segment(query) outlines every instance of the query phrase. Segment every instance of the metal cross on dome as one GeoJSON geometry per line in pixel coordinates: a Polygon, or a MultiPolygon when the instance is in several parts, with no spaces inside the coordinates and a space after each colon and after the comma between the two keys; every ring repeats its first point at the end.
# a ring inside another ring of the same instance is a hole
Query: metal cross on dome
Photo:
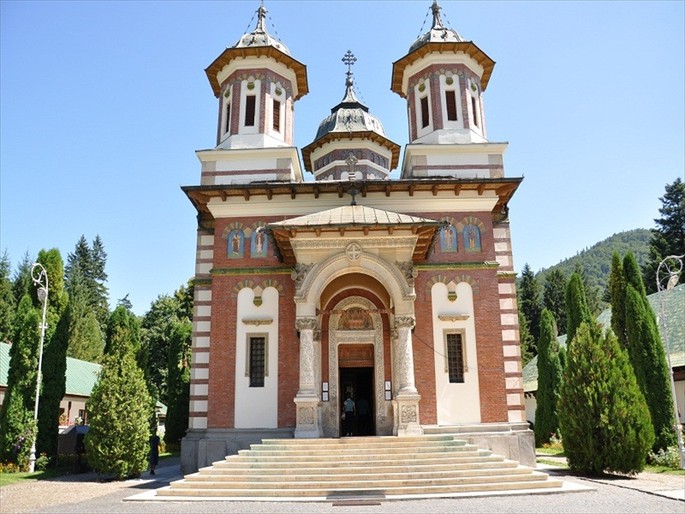
{"type": "Polygon", "coordinates": [[[351,70],[352,65],[357,61],[357,59],[351,51],[352,50],[348,50],[344,56],[343,55],[342,62],[349,67],[348,68],[347,74],[349,75],[352,73],[351,70]]]}

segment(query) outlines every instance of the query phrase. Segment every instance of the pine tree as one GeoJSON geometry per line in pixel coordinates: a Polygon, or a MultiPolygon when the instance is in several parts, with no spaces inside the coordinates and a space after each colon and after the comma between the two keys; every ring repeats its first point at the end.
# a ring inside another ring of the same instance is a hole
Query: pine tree
{"type": "Polygon", "coordinates": [[[21,300],[17,310],[10,354],[10,363],[8,371],[7,388],[0,412],[0,461],[13,462],[25,469],[28,465],[29,452],[35,434],[34,411],[40,332],[41,314],[33,305],[28,293],[21,300]]]}
{"type": "Polygon", "coordinates": [[[538,345],[538,358],[537,362],[538,374],[538,386],[536,395],[537,405],[535,417],[535,440],[538,447],[550,441],[551,434],[559,434],[559,426],[557,405],[560,392],[562,377],[562,369],[559,357],[559,347],[553,314],[547,309],[543,309],[541,316],[541,333],[538,345]]]}
{"type": "Polygon", "coordinates": [[[150,387],[150,392],[153,397],[167,404],[167,386],[168,358],[170,347],[170,337],[173,329],[179,320],[180,303],[176,297],[167,295],[160,295],[151,305],[150,309],[144,316],[141,324],[142,330],[141,336],[143,348],[146,358],[146,366],[145,370],[146,378],[150,387]]]}
{"type": "Polygon", "coordinates": [[[109,314],[108,299],[108,291],[106,286],[107,276],[105,269],[107,256],[101,238],[97,236],[91,248],[83,234],[75,246],[74,252],[69,254],[66,267],[67,288],[71,295],[73,289],[80,286],[86,290],[86,300],[89,307],[95,314],[103,332],[108,321],[109,314]]]}
{"type": "Polygon", "coordinates": [[[171,333],[168,357],[168,405],[164,439],[168,448],[179,448],[180,442],[188,427],[190,370],[192,325],[188,318],[176,323],[171,333]]]}
{"type": "Polygon", "coordinates": [[[90,428],[85,440],[89,463],[93,468],[101,473],[114,475],[118,479],[139,475],[145,469],[149,445],[149,420],[154,412],[152,400],[148,393],[143,373],[136,363],[135,349],[139,347],[139,331],[136,317],[130,312],[120,305],[112,314],[108,323],[106,345],[108,349],[98,380],[91,393],[87,406],[90,418],[90,428]]]}
{"type": "Polygon", "coordinates": [[[612,266],[609,281],[608,289],[610,294],[611,309],[611,327],[617,337],[624,348],[628,348],[626,328],[625,307],[626,283],[621,258],[615,251],[612,257],[612,266]]]}
{"type": "Polygon", "coordinates": [[[624,259],[623,265],[626,281],[625,308],[626,329],[629,355],[640,388],[647,402],[655,434],[654,452],[672,445],[676,442],[675,421],[672,409],[673,403],[669,369],[657,325],[655,315],[647,299],[645,290],[638,267],[633,255],[629,253],[624,259]]]}
{"type": "Polygon", "coordinates": [[[69,298],[69,333],[68,356],[74,358],[91,362],[100,362],[104,349],[104,335],[95,313],[89,306],[87,300],[87,292],[82,282],[75,280],[71,286],[69,298]]]}
{"type": "Polygon", "coordinates": [[[518,287],[518,303],[519,311],[523,313],[527,321],[529,330],[532,336],[533,342],[532,351],[535,356],[537,353],[535,344],[539,338],[540,320],[540,315],[542,308],[540,286],[536,278],[529,265],[526,263],[523,268],[521,274],[521,278],[518,287]]]}
{"type": "Polygon", "coordinates": [[[643,470],[648,452],[654,439],[653,429],[645,400],[639,388],[628,358],[615,336],[610,332],[603,336],[601,327],[594,322],[584,322],[578,327],[573,344],[569,348],[567,365],[564,372],[559,403],[559,418],[566,456],[571,470],[599,476],[606,471],[633,474],[643,470]]]}
{"type": "Polygon", "coordinates": [[[543,293],[543,306],[552,313],[557,324],[557,330],[562,334],[566,334],[566,320],[565,293],[567,280],[563,273],[560,269],[554,269],[546,275],[543,293]]]}
{"type": "Polygon", "coordinates": [[[572,344],[577,329],[583,321],[592,321],[592,316],[588,308],[581,276],[574,272],[569,280],[566,291],[567,334],[567,347],[572,344]]]}
{"type": "Polygon", "coordinates": [[[12,281],[13,283],[12,288],[18,306],[24,295],[28,295],[31,296],[33,291],[33,284],[31,276],[31,272],[32,264],[36,261],[26,252],[15,271],[12,281]]]}
{"type": "Polygon", "coordinates": [[[535,343],[531,334],[528,328],[528,322],[526,319],[524,314],[519,309],[518,316],[519,324],[520,346],[522,365],[524,367],[533,359],[533,348],[535,343]]]}
{"type": "Polygon", "coordinates": [[[6,251],[0,260],[0,342],[7,342],[11,341],[12,330],[17,302],[14,296],[12,284],[10,277],[11,267],[10,259],[6,251]]]}
{"type": "Polygon", "coordinates": [[[656,279],[656,273],[658,266],[663,259],[671,255],[685,255],[685,184],[679,176],[672,184],[666,185],[664,196],[660,198],[662,206],[659,210],[661,217],[654,220],[657,226],[652,232],[650,243],[649,257],[642,270],[648,293],[657,292],[656,279]]]}

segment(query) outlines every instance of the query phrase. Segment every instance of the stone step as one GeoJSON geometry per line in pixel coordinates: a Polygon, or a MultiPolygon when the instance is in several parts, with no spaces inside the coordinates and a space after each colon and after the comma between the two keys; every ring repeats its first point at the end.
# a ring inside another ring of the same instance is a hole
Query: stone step
{"type": "Polygon", "coordinates": [[[300,455],[306,456],[313,455],[327,455],[336,456],[359,453],[361,451],[368,455],[399,454],[415,454],[452,452],[456,453],[469,452],[483,452],[477,446],[463,443],[457,445],[449,442],[439,446],[434,445],[422,446],[397,446],[387,445],[381,446],[347,445],[343,444],[322,446],[314,448],[298,447],[291,447],[271,445],[261,447],[255,445],[250,449],[240,450],[238,454],[248,456],[253,455],[257,456],[280,455],[286,456],[291,455],[295,456],[300,455]]]}
{"type": "Polygon", "coordinates": [[[309,453],[279,454],[271,455],[267,452],[253,452],[249,450],[241,450],[237,457],[248,462],[281,462],[286,461],[294,463],[307,462],[324,462],[344,460],[354,462],[381,462],[409,460],[413,461],[426,459],[428,460],[472,458],[488,457],[491,453],[487,450],[479,450],[456,452],[434,452],[417,453],[406,450],[401,452],[369,454],[369,452],[341,453],[321,453],[315,452],[309,453]]]}
{"type": "Polygon", "coordinates": [[[157,494],[161,496],[249,498],[266,498],[271,497],[299,499],[310,498],[326,498],[346,495],[373,496],[387,497],[392,496],[415,496],[452,495],[461,493],[484,492],[500,492],[504,491],[561,488],[563,484],[558,480],[545,479],[536,481],[517,481],[469,484],[432,485],[416,487],[403,486],[376,488],[365,487],[359,488],[317,488],[311,487],[285,490],[280,488],[250,487],[242,489],[231,489],[231,490],[201,487],[189,489],[172,488],[158,490],[157,494]]]}
{"type": "Polygon", "coordinates": [[[344,469],[338,468],[328,469],[318,468],[316,472],[302,472],[296,469],[290,470],[283,470],[279,473],[266,473],[262,470],[245,470],[237,473],[230,470],[215,470],[187,475],[184,480],[192,482],[217,482],[221,481],[234,482],[247,482],[257,480],[263,482],[278,482],[282,481],[295,482],[301,481],[314,482],[322,482],[335,481],[339,483],[346,483],[358,480],[369,482],[375,482],[381,479],[396,480],[440,480],[456,478],[494,476],[529,475],[532,470],[526,467],[520,466],[518,467],[505,467],[474,469],[451,470],[441,470],[427,469],[423,470],[400,468],[384,472],[362,468],[344,469]]]}
{"type": "Polygon", "coordinates": [[[518,468],[518,462],[506,460],[498,456],[494,456],[489,460],[484,460],[476,463],[472,462],[460,462],[456,463],[441,461],[432,464],[418,463],[394,464],[370,466],[361,466],[355,463],[328,463],[325,467],[318,463],[303,463],[294,468],[290,462],[274,463],[254,463],[250,464],[238,462],[230,466],[223,462],[217,463],[213,466],[200,469],[202,473],[221,475],[232,475],[242,473],[251,473],[265,475],[282,475],[292,473],[307,475],[342,473],[369,474],[427,472],[438,472],[489,469],[518,468]]]}

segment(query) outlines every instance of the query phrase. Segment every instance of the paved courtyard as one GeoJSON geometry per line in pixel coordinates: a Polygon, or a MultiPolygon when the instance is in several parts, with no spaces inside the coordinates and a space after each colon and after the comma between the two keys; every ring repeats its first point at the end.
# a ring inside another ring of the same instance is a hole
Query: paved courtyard
{"type": "Polygon", "coordinates": [[[180,478],[180,470],[177,458],[163,460],[156,476],[152,477],[147,474],[138,479],[121,482],[98,482],[96,473],[89,473],[42,481],[28,481],[0,488],[0,510],[1,514],[20,513],[218,513],[348,513],[452,513],[456,512],[491,513],[619,513],[623,514],[653,512],[682,514],[685,510],[685,477],[644,473],[635,478],[623,478],[592,480],[572,476],[566,470],[556,469],[547,470],[568,482],[572,489],[582,489],[575,492],[552,494],[464,497],[457,498],[390,501],[290,502],[186,501],[133,501],[131,498],[167,485],[170,481],[180,478]]]}

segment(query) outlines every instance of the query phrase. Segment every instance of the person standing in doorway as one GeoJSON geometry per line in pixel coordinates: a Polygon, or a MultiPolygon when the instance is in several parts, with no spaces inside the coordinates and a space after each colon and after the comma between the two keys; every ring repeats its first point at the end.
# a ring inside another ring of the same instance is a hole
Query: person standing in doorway
{"type": "Polygon", "coordinates": [[[353,427],[354,419],[356,412],[356,406],[354,401],[349,393],[343,405],[343,432],[345,436],[353,436],[353,427]]]}

